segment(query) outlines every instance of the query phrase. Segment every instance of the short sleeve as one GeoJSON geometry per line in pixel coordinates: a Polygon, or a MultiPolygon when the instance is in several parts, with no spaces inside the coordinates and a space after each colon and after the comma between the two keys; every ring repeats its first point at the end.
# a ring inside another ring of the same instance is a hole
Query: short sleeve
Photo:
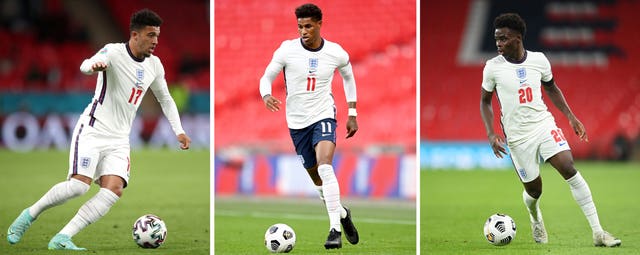
{"type": "Polygon", "coordinates": [[[489,92],[493,92],[495,88],[495,83],[493,75],[492,67],[491,62],[487,61],[483,70],[483,74],[482,87],[485,90],[489,92]]]}
{"type": "Polygon", "coordinates": [[[551,65],[549,61],[543,53],[541,63],[542,61],[541,80],[543,82],[548,82],[552,80],[553,78],[552,72],[551,69],[551,65]]]}

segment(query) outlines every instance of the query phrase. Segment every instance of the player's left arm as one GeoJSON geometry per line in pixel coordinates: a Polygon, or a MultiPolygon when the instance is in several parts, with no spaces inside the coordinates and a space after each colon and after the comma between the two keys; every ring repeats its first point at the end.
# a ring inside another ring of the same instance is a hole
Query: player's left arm
{"type": "Polygon", "coordinates": [[[574,131],[580,138],[580,139],[588,142],[588,138],[586,130],[584,126],[577,118],[571,110],[562,93],[559,87],[558,87],[553,79],[546,82],[541,80],[544,89],[547,95],[555,106],[567,117],[574,131]]]}
{"type": "Polygon", "coordinates": [[[347,133],[346,138],[349,138],[355,135],[358,130],[358,124],[356,119],[357,115],[356,106],[357,98],[356,89],[356,85],[351,64],[347,61],[345,65],[338,69],[343,79],[343,84],[346,98],[348,105],[348,118],[346,127],[347,129],[347,133]]]}
{"type": "Polygon", "coordinates": [[[160,105],[165,116],[168,120],[173,130],[177,137],[177,139],[180,144],[180,148],[184,150],[189,149],[191,141],[190,137],[186,133],[182,127],[178,110],[176,105],[168,90],[167,83],[163,75],[161,75],[152,83],[150,87],[152,91],[160,105]]]}

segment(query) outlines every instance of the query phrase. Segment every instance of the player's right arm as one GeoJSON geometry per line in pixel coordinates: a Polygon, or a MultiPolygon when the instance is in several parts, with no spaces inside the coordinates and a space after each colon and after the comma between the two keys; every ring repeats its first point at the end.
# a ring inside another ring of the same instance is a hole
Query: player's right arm
{"type": "Polygon", "coordinates": [[[481,93],[480,108],[481,116],[487,133],[488,139],[495,155],[499,158],[502,158],[506,151],[502,145],[505,143],[503,138],[495,133],[493,125],[493,120],[494,116],[492,106],[492,102],[493,92],[486,91],[483,87],[481,93]]]}
{"type": "Polygon", "coordinates": [[[488,62],[485,66],[483,73],[483,79],[481,92],[480,109],[481,117],[484,124],[485,128],[490,144],[495,155],[499,158],[503,158],[503,154],[506,155],[506,151],[503,145],[505,143],[504,139],[500,135],[496,134],[493,124],[494,114],[492,105],[493,91],[495,88],[495,84],[491,75],[489,64],[488,62]]]}
{"type": "Polygon", "coordinates": [[[282,102],[273,96],[271,94],[271,85],[276,77],[284,67],[285,62],[284,57],[284,49],[286,41],[273,53],[273,57],[269,63],[264,71],[264,73],[260,79],[260,94],[264,103],[264,105],[269,111],[276,112],[280,110],[280,105],[282,102]]]}
{"type": "Polygon", "coordinates": [[[84,60],[80,67],[80,71],[86,74],[92,74],[95,72],[103,71],[107,69],[108,65],[108,56],[109,52],[108,45],[106,45],[91,58],[84,60]]]}

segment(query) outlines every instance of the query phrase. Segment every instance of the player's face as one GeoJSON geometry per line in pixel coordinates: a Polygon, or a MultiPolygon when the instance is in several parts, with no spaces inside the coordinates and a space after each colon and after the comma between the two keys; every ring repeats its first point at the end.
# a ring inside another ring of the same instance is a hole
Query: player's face
{"type": "Polygon", "coordinates": [[[146,26],[142,29],[134,34],[134,40],[136,43],[137,52],[145,57],[149,57],[154,51],[158,43],[158,38],[160,34],[160,28],[156,26],[146,26]]]}
{"type": "Polygon", "coordinates": [[[320,33],[320,28],[323,21],[313,21],[312,18],[300,18],[296,21],[298,21],[298,31],[301,38],[303,42],[306,46],[314,49],[320,47],[321,40],[320,33]]]}
{"type": "Polygon", "coordinates": [[[498,54],[499,54],[512,59],[519,59],[519,50],[518,48],[520,44],[520,37],[517,33],[512,31],[508,28],[497,28],[494,33],[498,54]]]}

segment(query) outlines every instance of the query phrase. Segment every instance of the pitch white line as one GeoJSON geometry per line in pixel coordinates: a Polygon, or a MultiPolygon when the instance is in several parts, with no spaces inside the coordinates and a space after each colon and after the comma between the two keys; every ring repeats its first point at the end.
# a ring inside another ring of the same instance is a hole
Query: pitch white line
{"type": "MultiPolygon", "coordinates": [[[[254,212],[250,213],[216,209],[215,214],[220,216],[239,217],[267,218],[286,218],[291,219],[314,220],[319,220],[326,221],[328,217],[324,216],[317,216],[305,214],[271,213],[258,212],[254,212]]],[[[355,219],[358,223],[359,222],[378,224],[386,224],[409,225],[414,225],[417,223],[415,221],[403,220],[381,219],[373,218],[365,218],[359,217],[355,219]]]]}

